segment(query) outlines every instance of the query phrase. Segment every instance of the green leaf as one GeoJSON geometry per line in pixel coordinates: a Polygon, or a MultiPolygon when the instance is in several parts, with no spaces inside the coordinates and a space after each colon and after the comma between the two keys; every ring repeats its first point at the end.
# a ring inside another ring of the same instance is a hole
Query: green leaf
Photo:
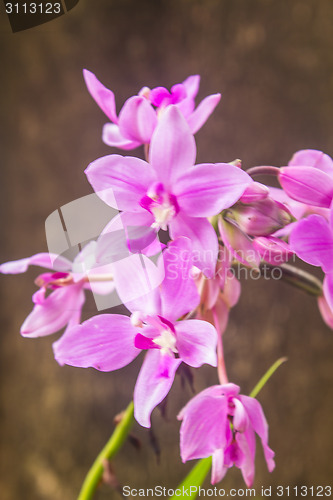
{"type": "Polygon", "coordinates": [[[212,461],[212,457],[208,457],[200,460],[196,464],[185,478],[184,481],[176,488],[181,490],[181,494],[170,497],[170,500],[176,500],[180,498],[190,498],[194,499],[198,494],[199,488],[203,483],[211,467],[212,461]]]}

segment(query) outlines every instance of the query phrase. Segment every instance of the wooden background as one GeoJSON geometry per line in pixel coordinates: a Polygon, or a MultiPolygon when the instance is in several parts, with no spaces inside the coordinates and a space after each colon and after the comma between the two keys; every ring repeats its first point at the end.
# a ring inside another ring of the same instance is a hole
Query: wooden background
{"type": "MultiPolygon", "coordinates": [[[[297,149],[316,148],[333,155],[333,3],[329,0],[232,0],[154,0],[97,0],[80,0],[78,6],[65,16],[30,31],[12,34],[3,10],[0,15],[1,79],[1,214],[1,262],[47,250],[43,225],[48,215],[61,206],[92,192],[83,172],[90,160],[115,151],[102,144],[100,137],[105,118],[86,91],[82,77],[82,68],[93,70],[105,84],[115,91],[118,107],[144,85],[168,87],[194,73],[202,74],[200,97],[219,91],[224,95],[215,114],[197,135],[199,162],[229,161],[241,157],[245,168],[259,164],[284,165],[297,149]]],[[[52,338],[33,340],[20,338],[19,328],[30,309],[36,268],[24,275],[1,277],[1,304],[3,325],[1,329],[0,494],[2,500],[74,500],[87,469],[113,429],[113,417],[128,404],[140,362],[112,374],[58,366],[52,356],[52,338]]],[[[259,396],[270,425],[270,444],[277,454],[277,468],[271,476],[267,473],[259,445],[255,486],[327,485],[332,479],[333,447],[332,415],[333,407],[333,334],[322,322],[314,300],[282,283],[262,280],[244,283],[240,304],[233,310],[225,341],[229,378],[248,393],[267,368],[281,355],[290,358],[259,396]]],[[[177,379],[169,400],[168,421],[162,419],[158,410],[153,413],[154,429],[162,450],[158,465],[147,431],[135,425],[134,432],[142,444],[140,452],[128,443],[113,465],[120,483],[133,487],[176,486],[191,465],[181,466],[178,450],[178,424],[174,416],[191,395],[189,388],[182,390],[177,379]]],[[[195,373],[196,391],[216,382],[215,370],[205,367],[195,373]]],[[[229,471],[222,487],[244,487],[238,470],[229,471]]],[[[118,494],[104,486],[95,497],[99,500],[117,498],[118,494]]]]}

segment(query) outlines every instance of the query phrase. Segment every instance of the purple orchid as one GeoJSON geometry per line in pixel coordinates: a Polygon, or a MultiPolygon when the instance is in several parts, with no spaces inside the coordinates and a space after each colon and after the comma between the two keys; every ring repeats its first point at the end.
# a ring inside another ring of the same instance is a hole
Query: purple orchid
{"type": "Polygon", "coordinates": [[[98,196],[109,205],[123,211],[124,225],[146,226],[156,233],[160,229],[164,230],[169,229],[172,240],[182,235],[190,238],[193,245],[193,251],[199,255],[197,266],[208,276],[214,275],[218,249],[217,235],[206,217],[217,215],[221,210],[234,204],[253,181],[245,172],[227,163],[194,165],[196,154],[195,140],[183,116],[175,106],[169,106],[163,114],[153,135],[149,152],[149,163],[137,158],[114,155],[105,156],[91,163],[85,171],[88,179],[98,196]]]}
{"type": "Polygon", "coordinates": [[[192,263],[190,241],[186,238],[180,238],[170,244],[160,257],[158,268],[146,256],[141,256],[145,263],[146,271],[139,264],[140,256],[134,256],[127,263],[125,259],[115,265],[114,276],[117,291],[126,306],[132,313],[131,317],[115,314],[105,314],[94,317],[68,331],[54,345],[55,358],[61,365],[66,364],[79,367],[93,367],[102,371],[111,371],[127,366],[143,349],[148,351],[139,374],[134,391],[135,418],[143,427],[150,427],[150,416],[152,411],[165,397],[171,388],[177,368],[183,362],[193,367],[198,367],[205,363],[216,366],[216,352],[217,334],[215,328],[209,323],[194,319],[177,321],[199,304],[199,297],[193,280],[190,274],[192,263]],[[164,269],[165,275],[160,288],[155,288],[164,269]],[[142,295],[138,297],[137,290],[142,290],[142,295]]]}
{"type": "Polygon", "coordinates": [[[234,465],[241,469],[243,477],[247,487],[251,487],[253,483],[255,470],[255,432],[261,439],[267,465],[270,472],[275,468],[274,453],[268,446],[268,426],[261,405],[256,399],[239,394],[240,388],[236,385],[229,383],[224,385],[213,386],[203,391],[193,398],[181,411],[178,417],[182,422],[180,430],[180,447],[182,461],[212,456],[212,472],[211,483],[215,484],[223,479],[228,469],[234,465]]]}
{"type": "MultiPolygon", "coordinates": [[[[49,253],[40,253],[31,257],[5,263],[0,266],[0,272],[4,274],[17,274],[25,272],[30,265],[42,266],[53,271],[41,274],[36,278],[35,282],[40,288],[32,297],[34,308],[25,320],[21,328],[22,336],[34,338],[49,335],[58,331],[67,325],[71,326],[79,323],[82,309],[85,300],[84,289],[89,289],[96,293],[103,294],[110,293],[114,288],[114,282],[89,283],[85,270],[92,268],[96,246],[96,242],[91,242],[78,254],[73,263],[64,257],[49,253]],[[52,292],[46,296],[48,291],[52,292]]],[[[107,265],[93,270],[95,274],[108,271],[107,265]]]]}
{"type": "Polygon", "coordinates": [[[105,125],[103,131],[103,141],[108,145],[127,150],[133,149],[142,144],[149,144],[159,119],[165,108],[173,104],[181,111],[193,133],[197,132],[206,121],[217,105],[221,97],[220,93],[212,95],[205,98],[195,110],[194,100],[198,92],[200,80],[199,75],[190,76],[183,83],[174,85],[170,92],[162,86],[151,90],[147,87],[142,88],[138,95],[128,99],[117,117],[114,93],[105,87],[89,70],[83,70],[84,78],[89,92],[98,105],[112,122],[105,125]]]}

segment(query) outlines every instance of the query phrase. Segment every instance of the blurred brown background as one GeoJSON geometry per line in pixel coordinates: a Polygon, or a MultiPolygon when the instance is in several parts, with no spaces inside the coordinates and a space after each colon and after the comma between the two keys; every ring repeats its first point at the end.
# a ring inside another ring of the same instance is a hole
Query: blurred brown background
{"type": "MultiPolygon", "coordinates": [[[[115,151],[101,144],[101,129],[106,119],[87,93],[82,78],[82,68],[93,70],[104,83],[115,91],[118,107],[144,85],[168,87],[194,73],[202,74],[200,97],[219,91],[224,95],[216,112],[197,135],[198,161],[229,161],[241,157],[245,168],[258,164],[283,165],[297,149],[314,148],[333,154],[333,3],[329,0],[232,0],[166,0],[162,1],[106,0],[80,0],[78,6],[61,18],[29,31],[12,34],[5,13],[1,11],[1,162],[2,262],[47,250],[43,225],[48,215],[61,206],[92,191],[82,171],[95,158],[115,151]]],[[[140,363],[111,374],[58,366],[52,355],[52,338],[33,340],[20,338],[19,328],[31,308],[31,295],[35,290],[33,280],[38,272],[36,268],[21,276],[3,276],[1,305],[3,324],[1,331],[0,500],[75,500],[86,471],[113,429],[113,417],[128,404],[140,363]]],[[[256,485],[327,485],[332,479],[333,447],[332,413],[333,409],[333,333],[322,323],[315,300],[284,284],[264,281],[244,283],[240,304],[233,310],[225,344],[230,379],[248,393],[267,368],[281,355],[290,358],[259,396],[270,425],[270,443],[277,455],[277,469],[269,476],[258,445],[256,485]]],[[[183,391],[177,379],[169,403],[169,421],[162,420],[159,410],[154,410],[154,428],[162,450],[158,465],[146,430],[134,426],[134,433],[142,442],[141,452],[128,443],[113,464],[119,481],[132,487],[163,485],[174,488],[193,464],[181,465],[178,452],[178,424],[174,416],[191,395],[189,388],[183,391]]],[[[215,370],[205,367],[195,373],[196,391],[216,381],[215,370]]],[[[221,487],[244,487],[239,470],[230,470],[221,487]]],[[[99,500],[118,498],[118,494],[104,486],[95,497],[99,500]]]]}

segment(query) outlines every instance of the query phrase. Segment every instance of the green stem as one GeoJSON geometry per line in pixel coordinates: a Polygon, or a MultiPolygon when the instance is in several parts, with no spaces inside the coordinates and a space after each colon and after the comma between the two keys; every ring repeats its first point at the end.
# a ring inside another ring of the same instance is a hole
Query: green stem
{"type": "Polygon", "coordinates": [[[79,495],[77,500],[88,500],[92,499],[98,485],[103,475],[104,469],[104,462],[114,457],[122,446],[126,439],[134,421],[134,406],[132,401],[125,411],[120,422],[119,422],[110,438],[95,460],[84,481],[79,495]]]}
{"type": "Polygon", "coordinates": [[[279,367],[282,363],[283,363],[288,360],[287,359],[286,357],[281,357],[283,358],[278,359],[267,371],[259,381],[253,389],[249,395],[250,397],[255,398],[270,378],[279,367]]]}

